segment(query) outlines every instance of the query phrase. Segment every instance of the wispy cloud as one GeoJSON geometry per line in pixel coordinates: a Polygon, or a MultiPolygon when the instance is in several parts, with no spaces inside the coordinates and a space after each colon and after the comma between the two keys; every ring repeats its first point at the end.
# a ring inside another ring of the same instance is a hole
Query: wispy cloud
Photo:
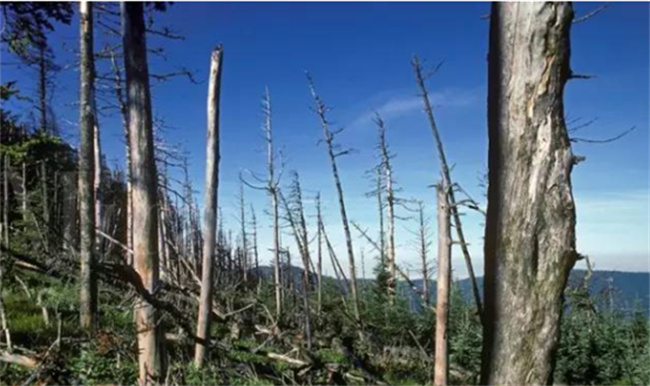
{"type": "MultiPolygon", "coordinates": [[[[376,97],[372,99],[380,101],[373,103],[367,103],[372,106],[367,108],[355,118],[349,126],[356,127],[370,123],[375,116],[375,113],[379,113],[383,119],[388,120],[406,116],[413,113],[421,111],[423,107],[421,97],[410,95],[401,95],[386,97],[386,93],[382,93],[383,97],[380,99],[376,97]]],[[[476,105],[480,98],[483,87],[477,87],[473,88],[451,88],[438,92],[429,94],[434,107],[445,108],[462,108],[476,105]]]]}

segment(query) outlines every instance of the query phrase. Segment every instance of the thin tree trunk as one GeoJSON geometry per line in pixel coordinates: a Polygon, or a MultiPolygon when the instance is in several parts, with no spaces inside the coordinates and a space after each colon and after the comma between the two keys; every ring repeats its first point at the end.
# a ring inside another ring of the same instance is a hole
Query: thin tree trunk
{"type": "Polygon", "coordinates": [[[242,241],[242,263],[243,279],[246,283],[248,280],[248,249],[246,225],[245,201],[243,184],[244,183],[240,182],[240,225],[242,241]]]}
{"type": "Polygon", "coordinates": [[[318,193],[316,197],[317,219],[317,241],[318,245],[317,248],[317,278],[318,282],[317,295],[317,308],[318,316],[320,317],[322,310],[322,230],[321,226],[322,220],[321,208],[320,193],[318,193]]]}
{"type": "Polygon", "coordinates": [[[380,264],[383,270],[386,263],[386,253],[384,225],[384,207],[382,193],[383,189],[382,182],[383,178],[382,171],[382,167],[377,168],[376,194],[378,206],[379,224],[379,242],[380,264]]]}
{"type": "Polygon", "coordinates": [[[340,180],[336,158],[348,152],[345,151],[335,152],[334,135],[330,129],[328,120],[326,118],[326,107],[316,92],[314,85],[310,77],[307,78],[312,96],[315,102],[316,112],[319,118],[321,124],[326,145],[338,198],[341,218],[345,236],[347,252],[349,260],[349,264],[351,291],[354,305],[355,319],[360,336],[362,336],[361,329],[362,324],[359,304],[355,263],[354,252],[347,214],[346,210],[342,185],[340,180]]]}
{"type": "Polygon", "coordinates": [[[50,208],[48,188],[47,181],[47,165],[46,160],[41,160],[40,163],[41,190],[42,200],[42,216],[45,223],[49,228],[50,222],[50,208]]]}
{"type": "Polygon", "coordinates": [[[436,323],[435,351],[434,366],[434,375],[433,384],[436,386],[443,386],[448,384],[449,363],[448,346],[449,299],[450,295],[451,267],[451,250],[450,221],[450,209],[448,201],[448,192],[449,188],[443,185],[436,185],[437,199],[438,239],[438,261],[437,284],[436,323]]]}
{"type": "Polygon", "coordinates": [[[263,128],[267,144],[267,159],[268,177],[266,189],[271,198],[273,221],[273,244],[274,284],[276,308],[276,318],[280,319],[283,309],[282,300],[283,298],[281,285],[280,258],[279,221],[278,198],[278,183],[275,179],[274,152],[272,129],[272,111],[270,94],[267,88],[263,102],[263,112],[265,116],[265,120],[263,128]]]}
{"type": "Polygon", "coordinates": [[[62,176],[63,198],[62,211],[64,247],[67,251],[74,254],[78,250],[79,232],[79,228],[77,227],[78,213],[79,215],[77,204],[78,193],[76,192],[78,179],[75,171],[65,171],[62,176]]]}
{"type": "MultiPolygon", "coordinates": [[[[379,137],[379,148],[381,160],[381,168],[385,173],[385,181],[386,197],[388,212],[388,252],[387,256],[389,273],[388,284],[388,295],[390,305],[394,304],[396,289],[396,272],[395,268],[396,262],[395,239],[395,213],[394,209],[395,203],[392,169],[390,162],[391,156],[389,153],[385,132],[385,123],[377,113],[376,122],[378,127],[379,137]]],[[[383,219],[380,220],[383,224],[383,219]]]]}
{"type": "Polygon", "coordinates": [[[472,292],[477,309],[478,316],[484,324],[484,317],[482,309],[481,298],[473,267],[466,240],[464,234],[460,217],[456,203],[452,180],[439,131],[433,114],[433,110],[425,83],[425,78],[422,67],[417,56],[412,61],[416,77],[416,82],[420,90],[423,101],[425,112],[427,115],[437,148],[444,185],[451,187],[448,193],[448,198],[459,244],[464,257],[470,281],[472,285],[472,292]]]}
{"type": "Polygon", "coordinates": [[[92,2],[82,1],[80,5],[80,44],[81,62],[80,71],[81,75],[80,118],[79,180],[80,254],[81,268],[80,281],[81,285],[80,298],[80,315],[81,326],[88,331],[94,331],[96,322],[97,298],[94,265],[96,257],[95,244],[96,240],[95,227],[95,205],[93,188],[94,184],[94,125],[95,121],[94,88],[95,71],[93,57],[93,29],[92,2]]]}
{"type": "Polygon", "coordinates": [[[429,280],[428,257],[428,250],[429,246],[427,221],[424,214],[424,207],[422,202],[420,201],[418,211],[419,229],[418,234],[419,240],[419,250],[422,263],[423,287],[424,301],[427,306],[430,305],[430,291],[429,280]]]}
{"type": "Polygon", "coordinates": [[[215,255],[215,243],[217,219],[220,151],[219,146],[219,132],[220,94],[223,52],[220,46],[212,51],[210,71],[207,108],[207,120],[206,179],[205,206],[203,220],[203,229],[204,233],[202,282],[197,327],[197,342],[195,348],[194,364],[199,368],[203,365],[208,348],[210,321],[212,306],[213,272],[213,263],[215,255]]]}
{"type": "Polygon", "coordinates": [[[578,256],[575,249],[575,210],[570,175],[574,160],[564,119],[563,93],[565,84],[570,77],[570,32],[573,16],[571,3],[531,3],[494,3],[491,10],[488,74],[489,183],[485,241],[485,314],[481,384],[523,385],[534,384],[551,384],[555,353],[558,347],[563,301],[562,297],[569,274],[578,256]]]}
{"type": "Polygon", "coordinates": [[[46,101],[47,81],[47,75],[45,51],[47,47],[46,43],[44,41],[38,43],[39,55],[39,98],[40,120],[40,130],[43,135],[47,134],[47,105],[46,101]]]}
{"type": "MultiPolygon", "coordinates": [[[[133,234],[134,268],[140,277],[144,289],[155,296],[155,291],[159,285],[159,259],[157,245],[158,238],[157,191],[157,177],[154,150],[149,79],[146,46],[143,3],[121,3],[124,56],[124,65],[126,76],[127,99],[133,184],[133,234]]],[[[139,355],[139,384],[144,385],[162,383],[165,375],[165,361],[162,343],[163,332],[157,310],[150,304],[140,299],[135,307],[139,355]]]]}
{"type": "MultiPolygon", "coordinates": [[[[98,229],[104,231],[103,214],[103,210],[102,203],[103,205],[102,178],[102,160],[101,145],[98,119],[95,115],[95,123],[93,124],[94,136],[93,134],[94,145],[93,149],[94,153],[93,155],[94,159],[94,185],[93,189],[94,193],[95,209],[95,224],[98,229]]],[[[98,239],[96,243],[98,248],[101,244],[100,239],[98,239]]],[[[95,104],[94,97],[92,103],[95,104]]],[[[98,249],[101,253],[101,248],[98,249]]]]}
{"type": "Polygon", "coordinates": [[[259,267],[259,256],[257,236],[257,223],[255,211],[253,206],[251,205],[252,220],[253,236],[252,234],[253,242],[253,250],[256,276],[260,276],[259,267]]]}
{"type": "MultiPolygon", "coordinates": [[[[2,225],[0,233],[0,242],[7,250],[9,247],[9,219],[8,215],[9,199],[9,157],[6,153],[3,158],[0,155],[0,161],[3,161],[2,168],[2,225]]],[[[4,279],[7,256],[5,252],[0,252],[0,326],[2,329],[2,334],[5,338],[5,343],[9,352],[13,350],[12,341],[4,305],[3,292],[4,279]]]]}

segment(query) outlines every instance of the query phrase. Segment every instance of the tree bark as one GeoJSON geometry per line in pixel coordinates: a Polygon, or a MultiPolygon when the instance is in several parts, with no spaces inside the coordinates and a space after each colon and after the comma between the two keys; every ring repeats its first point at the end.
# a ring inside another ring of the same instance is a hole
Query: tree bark
{"type": "Polygon", "coordinates": [[[203,365],[208,347],[212,300],[213,278],[213,263],[215,255],[215,243],[217,219],[220,151],[219,150],[219,129],[220,97],[223,51],[221,45],[212,51],[210,71],[207,108],[207,122],[206,177],[205,206],[203,220],[204,243],[203,248],[202,282],[197,327],[197,340],[194,359],[195,365],[199,368],[203,365]]]}
{"type": "Polygon", "coordinates": [[[451,269],[451,250],[450,221],[450,209],[448,199],[448,193],[449,187],[442,185],[436,185],[437,199],[438,241],[438,261],[437,284],[436,323],[435,349],[434,366],[434,374],[433,385],[438,386],[443,386],[448,384],[449,363],[448,346],[449,299],[450,295],[451,269]]]}
{"type": "Polygon", "coordinates": [[[575,249],[575,211],[570,175],[574,161],[564,119],[563,91],[570,74],[570,29],[573,13],[570,3],[494,3],[491,13],[488,76],[489,186],[485,241],[485,315],[481,384],[525,385],[530,384],[551,384],[563,302],[562,296],[569,274],[578,256],[575,249]]]}
{"type": "MultiPolygon", "coordinates": [[[[158,230],[157,197],[157,178],[154,151],[151,104],[143,7],[142,3],[121,3],[124,55],[124,65],[126,76],[127,99],[133,184],[132,188],[134,268],[140,277],[144,289],[154,296],[159,282],[158,230]]],[[[162,344],[163,331],[160,325],[158,312],[151,304],[140,299],[135,307],[139,355],[139,385],[163,383],[165,374],[165,361],[162,344]]]]}
{"type": "Polygon", "coordinates": [[[95,245],[96,239],[95,226],[94,175],[94,126],[95,122],[94,87],[95,70],[94,66],[92,2],[82,1],[80,5],[80,48],[81,60],[80,73],[81,77],[80,114],[79,182],[80,257],[81,265],[80,281],[81,285],[80,296],[80,320],[82,328],[93,332],[96,322],[97,298],[94,266],[96,257],[95,245]]]}

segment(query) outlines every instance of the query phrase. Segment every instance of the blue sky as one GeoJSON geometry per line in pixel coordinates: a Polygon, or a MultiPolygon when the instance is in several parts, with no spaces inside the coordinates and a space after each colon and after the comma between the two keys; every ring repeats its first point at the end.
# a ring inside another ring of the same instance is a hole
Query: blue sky
{"type": "MultiPolygon", "coordinates": [[[[210,49],[220,42],[224,47],[221,129],[222,151],[220,200],[226,223],[236,229],[236,198],[239,172],[245,168],[263,173],[265,159],[261,134],[261,96],[268,85],[273,99],[275,142],[285,155],[286,170],[298,170],[307,198],[321,191],[328,230],[346,266],[336,197],[324,147],[317,144],[322,134],[311,103],[303,71],[309,70],[324,101],[333,108],[329,119],[346,129],[338,138],[342,145],[356,149],[358,153],[338,159],[350,217],[376,235],[376,202],[363,194],[372,188],[363,173],[375,164],[376,130],[371,120],[373,110],[379,111],[388,123],[388,140],[395,155],[395,174],[403,196],[425,201],[432,220],[435,196],[430,186],[438,177],[438,165],[431,134],[419,101],[409,60],[416,52],[431,65],[444,60],[442,68],[429,83],[448,157],[455,165],[452,177],[483,202],[482,175],[486,172],[487,154],[486,92],[488,21],[483,18],[489,11],[488,3],[175,3],[166,13],[154,15],[157,24],[170,26],[187,37],[184,41],[165,41],[153,36],[148,45],[166,47],[167,60],[151,57],[151,72],[161,73],[185,66],[195,71],[199,85],[180,79],[153,87],[154,113],[172,127],[164,130],[165,141],[182,146],[190,158],[191,175],[200,199],[204,177],[207,77],[210,49]]],[[[594,79],[571,81],[567,87],[566,108],[568,117],[597,121],[576,135],[595,139],[608,138],[634,125],[637,130],[617,142],[606,144],[576,144],[573,151],[588,158],[574,170],[573,181],[578,213],[578,249],[590,256],[597,269],[648,270],[649,246],[649,43],[648,4],[615,4],[587,22],[574,25],[572,32],[572,67],[576,72],[594,75],[594,79]]],[[[65,135],[76,142],[78,113],[73,104],[78,96],[78,72],[71,66],[58,74],[53,106],[65,135]]],[[[101,126],[104,150],[111,165],[123,165],[122,127],[118,117],[102,117],[101,126]]],[[[416,269],[418,258],[413,249],[415,221],[403,220],[397,224],[398,264],[416,269]]],[[[270,219],[264,212],[269,204],[263,192],[247,190],[246,195],[259,214],[261,260],[270,260],[270,219]]],[[[61,63],[73,61],[78,38],[76,19],[72,26],[58,28],[50,40],[61,63]]],[[[483,222],[480,215],[468,214],[465,221],[477,270],[481,273],[483,222]]],[[[3,58],[2,81],[16,79],[26,94],[36,89],[33,74],[11,65],[3,58]]],[[[355,246],[358,256],[364,250],[366,275],[370,277],[375,252],[355,234],[355,246]]],[[[465,277],[465,268],[458,250],[452,258],[456,277],[465,277]]],[[[576,12],[582,15],[599,6],[587,3],[575,3],[576,12]]],[[[95,40],[99,48],[108,37],[102,33],[95,40]]],[[[307,211],[314,214],[313,202],[307,202],[307,211]]],[[[435,242],[430,252],[434,258],[435,242]]]]}

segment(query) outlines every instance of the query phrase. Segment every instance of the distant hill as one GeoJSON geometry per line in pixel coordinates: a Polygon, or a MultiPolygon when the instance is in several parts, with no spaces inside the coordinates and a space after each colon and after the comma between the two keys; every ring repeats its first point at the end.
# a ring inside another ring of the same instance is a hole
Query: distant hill
{"type": "MultiPolygon", "coordinates": [[[[601,308],[610,308],[610,302],[616,311],[627,313],[638,308],[642,309],[650,317],[650,273],[643,272],[600,271],[595,270],[591,279],[590,292],[601,308]],[[612,289],[610,298],[610,288],[612,289]]],[[[416,309],[421,306],[419,298],[405,282],[399,282],[399,291],[411,299],[412,306],[416,309]]],[[[462,294],[468,301],[472,301],[470,279],[462,279],[455,282],[460,288],[462,294]]],[[[572,270],[568,285],[572,287],[581,284],[587,272],[583,270],[572,270]]],[[[293,275],[296,288],[301,288],[302,269],[298,267],[293,267],[293,275]]],[[[261,266],[259,269],[262,277],[270,279],[273,277],[273,268],[268,266],[261,266]]],[[[436,291],[435,282],[431,282],[431,298],[435,299],[436,291]]],[[[422,279],[416,279],[412,281],[418,288],[422,289],[422,279]]],[[[370,279],[359,280],[359,285],[366,285],[371,283],[370,279]]],[[[483,277],[477,277],[479,288],[483,287],[483,277]]]]}
{"type": "MultiPolygon", "coordinates": [[[[621,312],[629,312],[638,307],[650,316],[650,272],[593,271],[590,287],[590,293],[597,301],[599,307],[609,307],[611,302],[615,310],[621,312]],[[610,299],[610,287],[612,295],[610,299]]],[[[582,283],[587,271],[583,270],[573,270],[570,275],[568,286],[573,287],[582,283]]],[[[460,288],[463,295],[468,301],[472,301],[471,286],[469,279],[462,279],[455,282],[460,288]]],[[[404,282],[401,290],[407,292],[415,302],[419,302],[418,298],[404,282]]],[[[412,280],[417,287],[422,289],[422,279],[412,280]]],[[[479,288],[483,288],[483,277],[477,277],[479,288]]],[[[435,282],[431,290],[433,299],[435,299],[435,282]]]]}

